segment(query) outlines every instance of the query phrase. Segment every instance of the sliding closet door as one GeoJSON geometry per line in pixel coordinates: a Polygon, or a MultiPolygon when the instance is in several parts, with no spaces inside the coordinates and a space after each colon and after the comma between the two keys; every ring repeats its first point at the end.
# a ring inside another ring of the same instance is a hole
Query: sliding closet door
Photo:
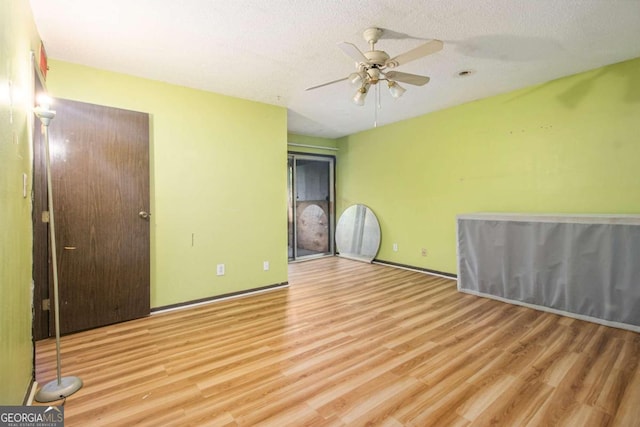
{"type": "Polygon", "coordinates": [[[334,157],[291,154],[289,158],[289,256],[290,260],[326,255],[332,255],[334,251],[334,157]]]}

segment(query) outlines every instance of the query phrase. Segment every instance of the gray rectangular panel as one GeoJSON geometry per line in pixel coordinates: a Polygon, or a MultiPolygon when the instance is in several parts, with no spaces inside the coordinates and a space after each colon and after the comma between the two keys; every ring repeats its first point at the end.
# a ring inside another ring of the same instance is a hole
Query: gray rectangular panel
{"type": "Polygon", "coordinates": [[[640,332],[640,215],[545,215],[503,214],[471,214],[457,216],[458,246],[458,290],[619,327],[640,332]]]}

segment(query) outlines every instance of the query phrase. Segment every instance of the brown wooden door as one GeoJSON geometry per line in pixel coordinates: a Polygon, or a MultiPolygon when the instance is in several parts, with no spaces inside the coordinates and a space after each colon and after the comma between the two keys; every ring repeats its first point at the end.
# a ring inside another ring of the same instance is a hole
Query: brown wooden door
{"type": "Polygon", "coordinates": [[[52,187],[57,242],[61,333],[69,333],[146,316],[150,310],[150,263],[149,220],[139,213],[149,211],[149,114],[60,99],[55,101],[56,118],[51,122],[49,130],[51,149],[52,187]]]}

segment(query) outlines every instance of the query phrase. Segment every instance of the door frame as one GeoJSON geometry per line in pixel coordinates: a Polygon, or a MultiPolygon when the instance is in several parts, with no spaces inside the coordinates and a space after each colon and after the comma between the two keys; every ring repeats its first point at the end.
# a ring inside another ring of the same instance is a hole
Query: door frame
{"type": "Polygon", "coordinates": [[[290,257],[288,257],[289,262],[293,262],[328,256],[335,256],[335,226],[336,222],[335,217],[335,184],[336,156],[332,155],[308,153],[305,152],[287,151],[288,185],[287,189],[289,202],[288,210],[291,209],[291,217],[292,237],[291,246],[292,252],[290,257]],[[296,160],[308,160],[326,162],[329,166],[329,251],[324,253],[313,254],[301,256],[297,256],[297,235],[296,222],[297,216],[295,192],[296,192],[296,160]],[[289,160],[293,160],[291,167],[291,171],[289,171],[289,160]]]}
{"type": "MultiPolygon", "coordinates": [[[[48,223],[43,221],[43,212],[48,210],[46,172],[44,162],[44,141],[41,122],[34,118],[32,122],[32,143],[33,147],[32,182],[31,198],[32,202],[32,275],[33,284],[32,297],[32,338],[34,342],[51,336],[50,331],[49,311],[44,309],[43,302],[49,299],[50,289],[49,264],[50,260],[48,223]]],[[[33,100],[36,105],[38,96],[47,94],[46,83],[33,53],[32,52],[33,84],[33,100]]]]}

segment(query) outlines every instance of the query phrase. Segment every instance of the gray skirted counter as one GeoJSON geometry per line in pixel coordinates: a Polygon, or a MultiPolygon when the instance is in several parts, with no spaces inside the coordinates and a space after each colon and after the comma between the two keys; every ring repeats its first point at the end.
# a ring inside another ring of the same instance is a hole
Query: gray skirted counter
{"type": "Polygon", "coordinates": [[[458,290],[464,292],[609,325],[640,332],[640,215],[590,215],[488,214],[457,215],[458,271],[458,290]]]}

